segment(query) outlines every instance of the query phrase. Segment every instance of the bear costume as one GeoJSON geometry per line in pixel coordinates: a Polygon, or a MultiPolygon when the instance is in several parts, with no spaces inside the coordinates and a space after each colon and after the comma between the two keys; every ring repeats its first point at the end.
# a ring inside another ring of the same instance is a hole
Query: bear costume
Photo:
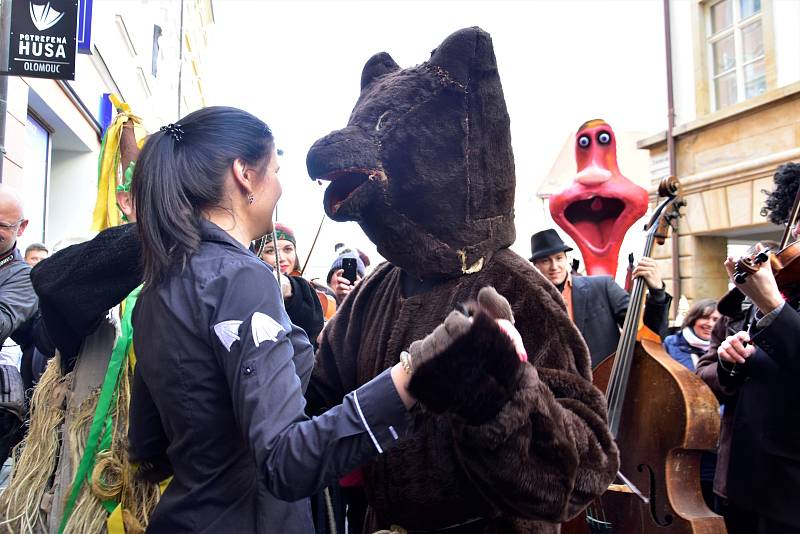
{"type": "Polygon", "coordinates": [[[387,260],[353,290],[324,331],[306,398],[317,413],[340,403],[343,396],[394,364],[413,341],[428,335],[457,305],[474,300],[482,287],[492,286],[509,300],[529,358],[525,364],[514,354],[513,345],[498,340],[494,323],[477,316],[469,333],[446,350],[452,354],[414,371],[409,389],[420,402],[410,414],[414,433],[364,467],[365,488],[369,505],[365,532],[400,527],[408,532],[487,533],[551,533],[609,487],[618,469],[618,452],[606,424],[606,399],[592,384],[587,347],[567,315],[563,300],[552,284],[508,248],[515,238],[513,215],[515,180],[509,121],[490,36],[479,28],[468,28],[450,35],[423,64],[402,70],[386,52],[372,56],[363,69],[360,95],[346,127],[317,141],[309,151],[307,165],[311,178],[331,180],[324,199],[326,213],[336,221],[356,220],[387,260]]]}

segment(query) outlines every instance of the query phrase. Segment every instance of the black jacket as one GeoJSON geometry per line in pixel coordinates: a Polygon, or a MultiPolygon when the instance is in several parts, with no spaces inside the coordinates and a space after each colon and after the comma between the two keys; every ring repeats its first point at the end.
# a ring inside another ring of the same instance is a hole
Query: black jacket
{"type": "Polygon", "coordinates": [[[127,224],[103,230],[92,240],[65,248],[38,263],[31,272],[31,278],[40,302],[43,332],[39,332],[36,339],[37,348],[48,356],[52,356],[53,346],[60,351],[63,375],[72,370],[84,339],[94,332],[109,309],[117,305],[142,282],[140,245],[136,224],[127,224]]]}
{"type": "MultiPolygon", "coordinates": [[[[775,521],[800,528],[800,517],[796,514],[800,507],[800,426],[796,412],[800,404],[800,389],[797,382],[800,377],[800,344],[796,341],[800,330],[800,313],[787,303],[771,324],[761,329],[751,328],[751,338],[757,349],[737,376],[739,384],[729,384],[730,389],[738,389],[731,440],[730,461],[727,476],[727,498],[739,507],[756,512],[775,521]]],[[[726,380],[724,370],[717,368],[722,381],[726,380]]],[[[726,410],[733,407],[726,405],[726,410]]]]}
{"type": "MultiPolygon", "coordinates": [[[[585,339],[590,352],[593,367],[616,351],[620,336],[620,329],[624,322],[630,299],[629,294],[609,276],[573,276],[572,281],[572,296],[573,316],[575,324],[585,339]]],[[[644,310],[644,324],[663,338],[668,326],[668,312],[672,297],[662,289],[648,292],[644,310]]]]}
{"type": "Polygon", "coordinates": [[[292,288],[292,296],[284,301],[286,311],[293,324],[303,329],[306,333],[315,351],[317,347],[316,340],[324,325],[324,317],[321,304],[314,288],[310,282],[299,276],[287,276],[292,288]]]}
{"type": "Polygon", "coordinates": [[[406,425],[406,411],[387,371],[345,397],[342,404],[311,420],[304,415],[304,393],[313,365],[313,353],[305,333],[290,322],[283,305],[279,287],[268,266],[218,227],[203,221],[201,246],[182,272],[174,274],[156,287],[142,291],[133,314],[134,338],[137,362],[132,398],[129,435],[132,460],[140,462],[144,473],[155,471],[155,479],[171,472],[174,476],[150,520],[148,532],[170,534],[212,532],[307,534],[314,531],[307,497],[395,444],[406,425]]]}

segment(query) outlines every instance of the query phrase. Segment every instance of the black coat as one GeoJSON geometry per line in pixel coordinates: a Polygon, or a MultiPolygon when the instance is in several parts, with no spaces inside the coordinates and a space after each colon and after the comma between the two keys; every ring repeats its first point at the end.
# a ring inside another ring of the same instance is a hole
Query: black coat
{"type": "Polygon", "coordinates": [[[800,328],[800,315],[791,305],[785,305],[772,323],[760,330],[751,331],[751,338],[758,351],[748,359],[740,376],[743,380],[738,389],[731,440],[730,463],[727,475],[727,498],[739,507],[758,513],[774,521],[800,528],[800,517],[797,513],[800,508],[800,426],[797,414],[800,398],[798,383],[800,376],[800,344],[796,341],[800,328]]]}
{"type": "Polygon", "coordinates": [[[279,287],[268,266],[216,225],[201,221],[202,245],[180,274],[174,274],[156,287],[144,289],[132,314],[137,361],[130,410],[129,442],[131,460],[140,464],[140,476],[157,480],[171,472],[174,476],[151,517],[147,532],[170,534],[212,532],[307,534],[313,531],[308,496],[396,444],[405,429],[407,413],[387,371],[341,399],[341,404],[310,420],[304,415],[303,389],[308,385],[314,356],[305,333],[290,322],[283,305],[279,287]]]}
{"type": "MultiPolygon", "coordinates": [[[[629,294],[609,276],[574,276],[572,280],[572,296],[573,316],[575,324],[583,336],[589,349],[593,367],[616,351],[620,336],[620,329],[624,322],[629,302],[629,294]]],[[[667,329],[669,307],[672,299],[670,295],[663,290],[650,291],[648,294],[644,311],[644,324],[656,333],[663,337],[667,329]]]]}
{"type": "Polygon", "coordinates": [[[285,309],[292,323],[305,331],[313,347],[317,348],[317,338],[324,325],[324,317],[319,299],[314,288],[310,282],[299,276],[287,276],[292,288],[292,296],[284,301],[285,309]]]}

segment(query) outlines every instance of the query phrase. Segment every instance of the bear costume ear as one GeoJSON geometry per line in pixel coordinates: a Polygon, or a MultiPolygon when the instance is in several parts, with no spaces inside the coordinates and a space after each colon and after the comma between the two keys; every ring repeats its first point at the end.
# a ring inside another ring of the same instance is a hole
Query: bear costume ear
{"type": "Polygon", "coordinates": [[[485,70],[496,68],[496,62],[490,35],[478,27],[472,27],[459,30],[452,34],[443,41],[439,47],[432,51],[429,63],[443,68],[453,80],[466,86],[470,78],[470,68],[485,70]]]}
{"type": "Polygon", "coordinates": [[[367,62],[362,70],[361,81],[361,88],[362,90],[378,77],[400,69],[399,66],[387,52],[381,52],[372,56],[367,62]]]}

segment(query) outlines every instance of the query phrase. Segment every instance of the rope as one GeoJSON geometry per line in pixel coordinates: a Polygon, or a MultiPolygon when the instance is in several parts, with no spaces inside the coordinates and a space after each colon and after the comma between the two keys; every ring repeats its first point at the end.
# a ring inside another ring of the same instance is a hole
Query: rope
{"type": "Polygon", "coordinates": [[[337,531],[332,501],[329,488],[327,486],[323,491],[327,516],[329,527],[330,534],[337,534],[337,531]]]}

